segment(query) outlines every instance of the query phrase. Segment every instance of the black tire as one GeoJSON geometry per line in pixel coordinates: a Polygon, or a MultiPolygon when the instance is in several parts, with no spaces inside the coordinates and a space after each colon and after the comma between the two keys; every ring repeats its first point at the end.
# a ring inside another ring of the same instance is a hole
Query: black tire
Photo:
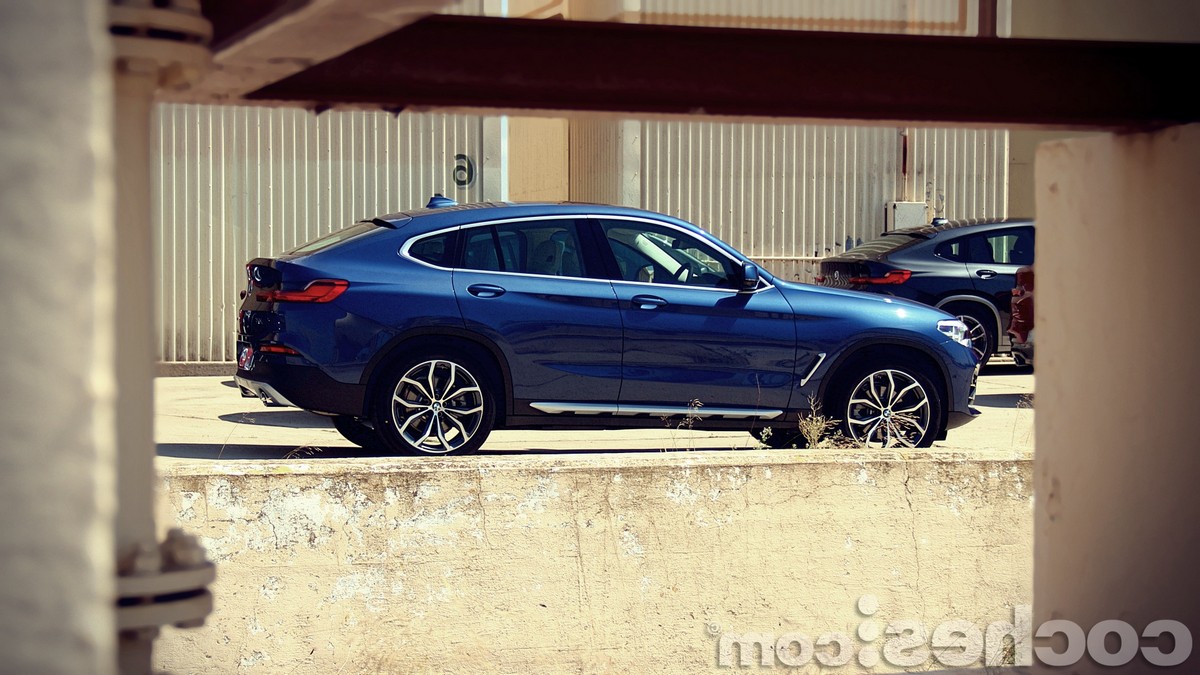
{"type": "Polygon", "coordinates": [[[376,392],[372,413],[375,430],[384,443],[396,453],[422,455],[459,455],[474,452],[483,444],[493,427],[496,413],[494,380],[486,369],[468,355],[433,352],[403,358],[392,367],[376,392]]]}
{"type": "Polygon", "coordinates": [[[828,399],[830,415],[839,420],[842,433],[856,443],[868,447],[929,447],[943,432],[945,414],[940,391],[925,368],[897,357],[876,357],[856,364],[837,376],[837,384],[828,399]]]}
{"type": "Polygon", "coordinates": [[[333,424],[342,436],[359,447],[373,451],[383,450],[385,446],[373,427],[367,421],[348,415],[337,415],[332,417],[333,424]]]}
{"type": "Polygon", "coordinates": [[[967,325],[967,335],[970,339],[972,348],[975,352],[981,368],[986,364],[997,348],[997,340],[994,317],[982,307],[960,304],[947,305],[945,310],[953,314],[967,325]]]}

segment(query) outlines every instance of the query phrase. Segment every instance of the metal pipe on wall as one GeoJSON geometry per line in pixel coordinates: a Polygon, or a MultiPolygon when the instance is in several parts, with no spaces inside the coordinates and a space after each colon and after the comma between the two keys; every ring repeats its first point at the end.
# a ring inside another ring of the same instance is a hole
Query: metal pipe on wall
{"type": "Polygon", "coordinates": [[[110,31],[113,35],[114,127],[116,206],[116,378],[119,386],[116,412],[118,514],[115,524],[117,587],[118,668],[125,675],[150,674],[153,643],[162,625],[196,626],[211,610],[211,596],[206,588],[216,572],[195,539],[175,530],[160,546],[154,522],[155,484],[153,415],[154,341],[155,330],[150,175],[151,158],[150,145],[153,98],[157,89],[193,79],[208,64],[209,52],[203,44],[210,36],[210,25],[200,14],[198,0],[177,0],[175,5],[114,0],[109,9],[110,31]]]}

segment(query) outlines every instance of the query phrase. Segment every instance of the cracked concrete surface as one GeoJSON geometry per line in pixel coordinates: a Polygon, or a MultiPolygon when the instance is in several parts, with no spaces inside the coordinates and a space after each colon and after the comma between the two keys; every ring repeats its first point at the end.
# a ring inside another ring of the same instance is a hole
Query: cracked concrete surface
{"type": "Polygon", "coordinates": [[[1030,447],[1010,444],[1014,424],[1032,423],[1032,410],[1015,407],[1030,376],[1018,373],[985,378],[980,389],[985,418],[973,433],[992,432],[972,447],[944,446],[912,451],[748,449],[749,435],[675,431],[498,433],[479,455],[457,458],[392,458],[358,456],[324,420],[300,411],[262,408],[216,378],[160,378],[158,420],[160,491],[158,524],[197,534],[218,566],[215,610],[204,629],[166,632],[156,648],[157,668],[171,672],[327,673],[406,672],[715,672],[721,632],[852,634],[865,619],[856,608],[863,595],[879,599],[874,621],[915,620],[931,628],[951,618],[980,624],[1013,620],[1013,607],[1031,602],[1032,494],[1030,447]],[[663,451],[667,442],[698,449],[663,451]]]}

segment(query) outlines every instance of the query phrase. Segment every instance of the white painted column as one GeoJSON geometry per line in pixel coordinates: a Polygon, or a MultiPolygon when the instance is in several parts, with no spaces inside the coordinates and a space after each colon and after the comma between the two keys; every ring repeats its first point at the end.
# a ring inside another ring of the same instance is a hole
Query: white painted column
{"type": "MultiPolygon", "coordinates": [[[[1200,396],[1200,328],[1196,284],[1200,243],[1200,212],[1195,195],[1200,179],[1200,124],[1143,134],[1107,135],[1041,144],[1035,159],[1038,239],[1036,324],[1038,333],[1035,480],[1034,628],[1053,618],[1074,621],[1085,633],[1104,620],[1124,621],[1138,634],[1158,619],[1181,621],[1200,639],[1200,582],[1196,560],[1200,552],[1200,497],[1195,484],[1200,472],[1196,417],[1200,396]]],[[[1070,669],[1078,674],[1112,671],[1086,659],[1070,669]]],[[[1156,669],[1138,652],[1130,666],[1145,673],[1156,669]]],[[[1140,642],[1172,652],[1171,640],[1140,642]]],[[[1178,672],[1195,672],[1200,659],[1195,656],[1178,672]]]]}
{"type": "Polygon", "coordinates": [[[114,433],[112,177],[110,48],[104,6],[91,0],[6,0],[0,3],[0,89],[6,94],[0,108],[0,276],[0,345],[0,603],[0,670],[16,673],[111,673],[115,671],[114,570],[113,544],[115,437],[114,433]]]}

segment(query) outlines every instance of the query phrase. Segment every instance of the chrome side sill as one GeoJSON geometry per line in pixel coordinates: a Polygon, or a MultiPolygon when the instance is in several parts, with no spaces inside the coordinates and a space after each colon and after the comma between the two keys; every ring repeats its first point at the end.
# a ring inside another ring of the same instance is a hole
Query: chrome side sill
{"type": "Polygon", "coordinates": [[[710,417],[728,419],[773,419],[783,414],[783,410],[776,410],[708,407],[627,405],[623,404],[601,404],[554,402],[538,402],[530,404],[532,408],[550,414],[603,415],[628,416],[691,416],[705,418],[710,417]]]}

